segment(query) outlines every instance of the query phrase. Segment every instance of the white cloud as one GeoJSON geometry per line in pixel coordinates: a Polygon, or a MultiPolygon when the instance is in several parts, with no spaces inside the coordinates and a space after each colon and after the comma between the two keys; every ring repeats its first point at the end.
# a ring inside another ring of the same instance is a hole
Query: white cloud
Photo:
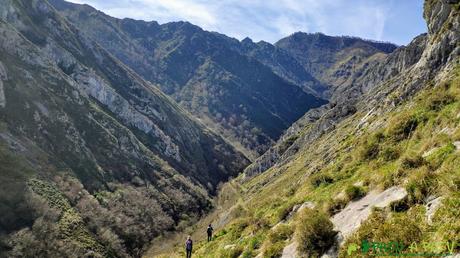
{"type": "Polygon", "coordinates": [[[71,0],[72,2],[87,3],[109,14],[120,18],[127,17],[148,20],[155,20],[161,23],[172,21],[185,20],[195,24],[207,30],[216,31],[241,39],[248,36],[256,41],[261,40],[273,42],[296,31],[317,32],[334,35],[346,35],[357,36],[379,40],[383,40],[386,18],[389,10],[387,1],[356,0],[222,0],[218,1],[212,0],[123,0],[119,1],[107,0],[71,0]]]}

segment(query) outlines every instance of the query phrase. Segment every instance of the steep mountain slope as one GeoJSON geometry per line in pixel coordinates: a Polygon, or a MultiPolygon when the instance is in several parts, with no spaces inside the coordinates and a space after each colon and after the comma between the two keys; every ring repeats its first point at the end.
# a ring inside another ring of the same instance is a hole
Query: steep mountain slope
{"type": "MultiPolygon", "coordinates": [[[[433,252],[420,246],[421,242],[447,241],[451,243],[460,242],[458,214],[460,199],[459,143],[460,83],[460,1],[443,0],[439,1],[425,1],[425,16],[428,26],[428,34],[417,37],[406,47],[401,47],[364,71],[330,106],[308,112],[304,118],[291,128],[275,148],[280,149],[281,156],[267,156],[265,164],[255,164],[239,180],[241,200],[234,201],[234,207],[212,221],[220,227],[213,242],[200,244],[196,255],[223,257],[278,257],[282,254],[297,257],[320,257],[327,252],[324,257],[367,257],[377,254],[378,250],[362,253],[358,250],[350,256],[346,253],[350,244],[360,245],[362,240],[373,242],[398,242],[404,245],[403,255],[433,252]],[[421,249],[414,249],[413,243],[417,243],[421,249]],[[343,217],[353,220],[345,223],[343,217]]],[[[435,252],[459,253],[459,245],[450,250],[444,249],[435,252]]]]}
{"type": "Polygon", "coordinates": [[[53,0],[52,2],[57,9],[86,34],[122,61],[149,81],[158,83],[163,91],[171,96],[185,108],[201,119],[206,124],[226,136],[253,156],[263,153],[280,134],[308,110],[326,103],[324,100],[301,90],[311,84],[314,89],[322,88],[315,80],[299,67],[301,71],[295,75],[296,80],[286,80],[287,76],[279,76],[287,72],[276,73],[266,63],[246,54],[241,43],[236,40],[217,33],[208,32],[187,22],[174,22],[160,25],[155,22],[147,22],[128,19],[117,19],[106,15],[88,6],[68,3],[61,0],[53,0]]]}
{"type": "Polygon", "coordinates": [[[331,88],[331,92],[330,103],[318,109],[314,109],[308,112],[288,129],[280,140],[245,170],[246,176],[251,176],[266,170],[281,160],[289,159],[299,148],[299,147],[320,136],[324,133],[334,128],[335,124],[341,121],[350,115],[356,112],[356,102],[361,100],[363,94],[367,93],[377,85],[382,84],[396,77],[403,72],[419,61],[426,46],[426,35],[424,34],[417,37],[407,46],[400,47],[388,55],[374,54],[380,58],[363,61],[362,65],[340,86],[331,88]],[[312,126],[306,133],[299,132],[307,126],[312,126]]]}
{"type": "Polygon", "coordinates": [[[396,47],[393,43],[376,42],[352,37],[340,37],[328,36],[321,33],[311,34],[298,32],[278,41],[275,45],[289,53],[294,58],[311,74],[322,83],[328,86],[330,92],[333,92],[335,88],[350,81],[353,76],[360,74],[359,70],[371,65],[370,62],[381,60],[386,56],[384,55],[394,51],[396,47]]]}
{"type": "Polygon", "coordinates": [[[246,158],[220,137],[195,120],[172,100],[70,24],[45,0],[0,0],[0,184],[0,244],[0,256],[11,257],[90,257],[110,256],[114,257],[139,256],[146,243],[162,231],[172,229],[181,221],[199,215],[210,208],[210,193],[214,192],[218,183],[238,173],[248,162],[246,158]]]}
{"type": "Polygon", "coordinates": [[[283,49],[269,43],[262,41],[255,43],[250,38],[246,38],[240,43],[242,43],[238,50],[243,53],[258,60],[265,65],[269,67],[278,75],[286,80],[291,82],[296,85],[300,86],[305,91],[320,96],[322,96],[325,91],[328,90],[328,86],[321,83],[314,77],[293,57],[288,52],[283,49]]]}

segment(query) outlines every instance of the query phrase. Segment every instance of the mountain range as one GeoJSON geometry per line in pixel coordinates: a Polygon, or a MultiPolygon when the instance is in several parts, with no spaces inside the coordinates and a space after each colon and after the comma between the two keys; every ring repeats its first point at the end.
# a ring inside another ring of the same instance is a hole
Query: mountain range
{"type": "MultiPolygon", "coordinates": [[[[458,172],[455,168],[458,156],[459,68],[459,0],[426,0],[424,10],[428,31],[404,46],[352,37],[297,32],[272,44],[247,38],[239,40],[184,22],[159,23],[111,17],[89,6],[58,0],[0,0],[0,214],[0,257],[134,257],[158,255],[157,246],[171,233],[183,234],[198,224],[211,222],[216,225],[215,242],[197,244],[195,254],[204,257],[287,257],[343,257],[347,243],[364,237],[383,242],[388,234],[400,241],[457,240],[454,210],[458,205],[458,172]],[[404,195],[379,213],[360,214],[364,225],[373,219],[383,225],[372,229],[346,225],[347,208],[378,194],[379,190],[404,195]],[[439,211],[431,222],[417,224],[410,219],[427,215],[433,200],[438,200],[439,211]],[[398,235],[391,225],[410,225],[409,230],[398,235]],[[442,220],[452,221],[452,229],[443,228],[442,220]]],[[[163,255],[173,257],[184,251],[171,245],[163,255]]]]}

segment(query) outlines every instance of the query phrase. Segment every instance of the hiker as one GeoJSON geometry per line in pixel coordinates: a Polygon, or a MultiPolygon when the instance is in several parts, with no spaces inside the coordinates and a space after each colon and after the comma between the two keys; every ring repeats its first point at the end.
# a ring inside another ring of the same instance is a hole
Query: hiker
{"type": "Polygon", "coordinates": [[[207,237],[208,242],[212,240],[212,238],[213,228],[211,224],[210,223],[207,229],[207,233],[208,239],[207,237]]]}
{"type": "Polygon", "coordinates": [[[186,258],[191,258],[192,254],[193,242],[191,238],[191,236],[188,236],[185,244],[186,250],[186,258]]]}

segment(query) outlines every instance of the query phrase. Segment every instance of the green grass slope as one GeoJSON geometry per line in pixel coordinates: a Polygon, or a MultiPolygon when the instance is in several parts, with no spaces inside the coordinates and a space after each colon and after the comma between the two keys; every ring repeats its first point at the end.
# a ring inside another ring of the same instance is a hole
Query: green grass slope
{"type": "MultiPolygon", "coordinates": [[[[356,125],[365,115],[359,112],[340,124],[334,131],[321,137],[299,153],[293,160],[282,166],[271,169],[241,185],[244,202],[235,205],[240,211],[229,224],[217,232],[215,240],[210,243],[200,243],[195,254],[199,257],[253,257],[260,253],[265,257],[279,257],[283,249],[293,237],[301,243],[298,248],[299,252],[312,257],[324,252],[332,244],[334,235],[329,218],[345,207],[348,202],[361,198],[371,189],[387,189],[394,185],[404,187],[408,193],[407,198],[383,210],[376,210],[366,222],[343,244],[344,248],[350,243],[361,243],[362,239],[379,242],[399,241],[407,245],[413,243],[450,241],[459,243],[460,229],[458,214],[460,199],[460,153],[458,149],[460,144],[460,67],[458,63],[448,80],[425,89],[392,111],[371,119],[365,128],[357,130],[356,125]],[[426,202],[432,197],[442,197],[442,203],[432,218],[432,223],[428,223],[426,202]],[[309,201],[315,204],[315,210],[289,217],[292,207],[309,201]]],[[[347,257],[346,249],[341,249],[339,257],[347,257]]],[[[458,246],[453,252],[460,252],[458,246]]]]}

